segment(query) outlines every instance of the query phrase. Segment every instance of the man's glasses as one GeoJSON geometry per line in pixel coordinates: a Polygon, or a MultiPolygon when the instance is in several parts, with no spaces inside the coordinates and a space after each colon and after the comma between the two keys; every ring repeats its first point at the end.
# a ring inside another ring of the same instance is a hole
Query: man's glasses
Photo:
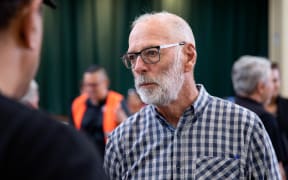
{"type": "Polygon", "coordinates": [[[132,68],[132,70],[135,66],[139,54],[144,63],[149,64],[155,64],[160,61],[160,49],[168,48],[177,46],[186,44],[184,43],[186,42],[181,42],[179,43],[169,44],[157,46],[149,47],[144,49],[139,52],[131,53],[127,53],[122,56],[122,59],[124,64],[128,69],[132,68]]]}

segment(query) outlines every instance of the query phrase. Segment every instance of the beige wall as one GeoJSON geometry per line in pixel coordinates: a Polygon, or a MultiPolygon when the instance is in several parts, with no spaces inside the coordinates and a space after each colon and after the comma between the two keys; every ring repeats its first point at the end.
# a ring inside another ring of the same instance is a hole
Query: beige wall
{"type": "Polygon", "coordinates": [[[277,62],[280,66],[282,80],[281,91],[282,95],[288,97],[288,10],[287,12],[288,6],[288,0],[269,0],[269,57],[273,62],[277,62]]]}

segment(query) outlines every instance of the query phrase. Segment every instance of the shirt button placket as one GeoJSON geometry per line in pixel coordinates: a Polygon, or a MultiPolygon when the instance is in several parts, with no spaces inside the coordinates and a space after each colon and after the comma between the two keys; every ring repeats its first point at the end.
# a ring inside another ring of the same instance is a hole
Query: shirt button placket
{"type": "Polygon", "coordinates": [[[175,161],[174,161],[176,165],[176,172],[175,179],[181,179],[182,170],[181,163],[181,134],[179,130],[176,130],[175,132],[174,145],[174,149],[175,161]]]}

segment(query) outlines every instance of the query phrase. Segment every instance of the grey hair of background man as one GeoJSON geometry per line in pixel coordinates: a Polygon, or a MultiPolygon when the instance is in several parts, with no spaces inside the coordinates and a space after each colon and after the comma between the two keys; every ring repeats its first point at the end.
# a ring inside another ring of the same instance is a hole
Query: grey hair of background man
{"type": "Polygon", "coordinates": [[[241,56],[234,64],[232,70],[232,80],[234,89],[237,95],[244,96],[248,96],[250,95],[256,90],[258,83],[262,82],[262,83],[266,84],[266,82],[268,82],[270,74],[271,74],[271,63],[267,58],[254,56],[246,55],[245,56],[241,56]]]}
{"type": "MultiPolygon", "coordinates": [[[[175,31],[174,32],[175,36],[181,36],[181,38],[183,41],[190,42],[196,47],[194,36],[191,28],[189,24],[182,18],[174,14],[168,12],[162,11],[164,12],[151,13],[147,13],[140,16],[135,19],[132,24],[131,29],[132,29],[139,23],[141,23],[147,21],[151,19],[156,18],[165,22],[170,22],[166,24],[168,25],[166,26],[171,26],[171,29],[175,31]]],[[[161,29],[158,30],[161,31],[161,29]]]]}

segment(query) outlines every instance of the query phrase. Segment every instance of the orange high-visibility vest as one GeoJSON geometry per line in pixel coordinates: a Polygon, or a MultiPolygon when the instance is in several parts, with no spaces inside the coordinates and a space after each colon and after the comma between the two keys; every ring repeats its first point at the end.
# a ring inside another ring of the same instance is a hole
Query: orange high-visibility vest
{"type": "MultiPolygon", "coordinates": [[[[110,133],[120,124],[117,122],[116,109],[117,108],[121,105],[121,101],[123,100],[123,96],[122,95],[118,93],[113,91],[109,91],[107,97],[106,102],[103,109],[103,131],[106,139],[109,134],[110,133]]],[[[74,125],[77,130],[81,129],[82,122],[87,108],[86,102],[88,98],[87,94],[82,94],[75,99],[72,104],[72,118],[73,116],[74,125]]]]}

